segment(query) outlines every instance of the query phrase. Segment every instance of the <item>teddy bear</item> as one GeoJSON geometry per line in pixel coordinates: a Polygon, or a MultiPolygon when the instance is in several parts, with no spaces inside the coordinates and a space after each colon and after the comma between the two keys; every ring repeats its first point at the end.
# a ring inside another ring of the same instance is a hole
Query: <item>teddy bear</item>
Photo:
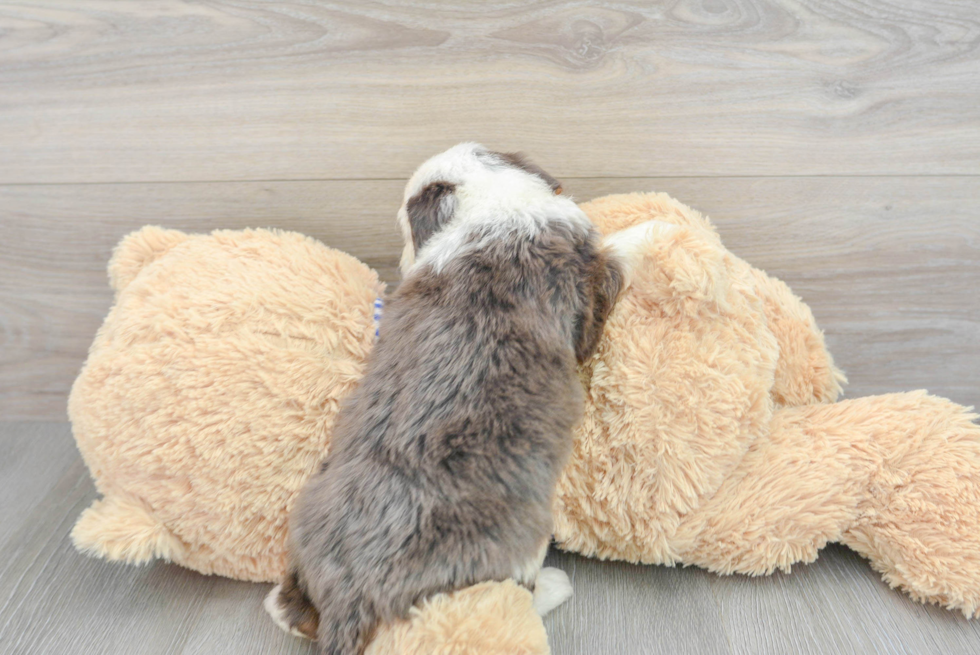
{"type": "MultiPolygon", "coordinates": [[[[610,316],[596,355],[580,369],[586,407],[555,501],[555,539],[559,548],[605,559],[672,565],[697,565],[719,573],[765,574],[814,560],[825,544],[839,541],[865,556],[889,584],[922,601],[938,603],[972,617],[980,608],[980,431],[970,410],[920,391],[838,401],[845,378],[836,368],[810,310],[786,285],[729,253],[709,220],[663,193],[612,195],[581,206],[606,236],[654,219],[658,226],[631,244],[639,254],[629,285],[610,316]]],[[[294,496],[329,448],[330,429],[342,398],[358,383],[382,318],[383,286],[375,273],[356,259],[296,233],[265,230],[221,231],[199,236],[149,226],[121,240],[108,266],[115,300],[70,395],[69,412],[76,441],[102,497],[81,515],[71,535],[77,548],[96,556],[134,563],[164,558],[205,573],[256,581],[275,581],[283,573],[286,518],[294,496]]],[[[507,644],[510,652],[546,653],[548,643],[525,590],[511,583],[488,583],[430,599],[402,624],[382,627],[369,653],[498,652],[487,643],[507,644]]]]}
{"type": "Polygon", "coordinates": [[[814,561],[826,543],[841,542],[866,557],[889,585],[900,587],[916,600],[937,603],[975,617],[980,605],[980,431],[971,410],[920,391],[837,401],[845,378],[835,366],[809,308],[782,283],[727,252],[708,219],[662,194],[632,194],[600,198],[582,207],[603,232],[612,233],[653,217],[682,228],[648,246],[647,258],[609,320],[599,351],[582,373],[587,385],[586,414],[558,491],[555,538],[562,548],[586,555],[641,563],[696,565],[718,573],[766,574],[814,561]]]}

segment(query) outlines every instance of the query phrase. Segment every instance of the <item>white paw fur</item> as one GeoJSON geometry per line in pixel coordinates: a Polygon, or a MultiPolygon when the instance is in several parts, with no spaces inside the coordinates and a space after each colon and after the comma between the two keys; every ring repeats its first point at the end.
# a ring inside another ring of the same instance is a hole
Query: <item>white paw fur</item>
{"type": "Polygon", "coordinates": [[[276,625],[289,634],[302,638],[307,639],[305,635],[287,623],[284,616],[284,612],[278,602],[279,593],[282,585],[278,583],[270,592],[266,597],[263,604],[266,610],[276,625]]]}
{"type": "Polygon", "coordinates": [[[533,606],[538,615],[543,617],[570,598],[572,594],[572,586],[566,573],[558,568],[546,567],[540,570],[537,577],[533,597],[533,606]]]}

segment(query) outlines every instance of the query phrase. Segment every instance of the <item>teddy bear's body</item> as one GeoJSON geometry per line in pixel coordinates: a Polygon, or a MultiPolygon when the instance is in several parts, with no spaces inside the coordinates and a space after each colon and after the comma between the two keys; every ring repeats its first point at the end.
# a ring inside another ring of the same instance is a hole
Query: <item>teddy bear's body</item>
{"type": "Polygon", "coordinates": [[[726,251],[709,221],[662,194],[637,194],[609,197],[582,206],[603,232],[613,233],[652,216],[679,227],[647,246],[645,259],[635,272],[633,284],[607,323],[605,338],[584,376],[588,386],[586,412],[574,456],[559,490],[557,538],[565,547],[587,554],[649,563],[674,564],[693,554],[696,539],[709,526],[700,524],[705,506],[738,471],[751,448],[767,438],[774,415],[780,408],[837,400],[844,377],[834,366],[810,310],[780,281],[767,276],[726,251]]]}
{"type": "Polygon", "coordinates": [[[709,222],[661,193],[606,197],[582,206],[604,232],[611,233],[655,216],[683,228],[649,246],[649,257],[635,275],[633,287],[607,323],[605,339],[584,377],[589,383],[586,417],[560,487],[555,536],[563,548],[598,557],[659,564],[693,564],[720,573],[764,574],[814,560],[827,543],[842,542],[865,556],[890,584],[902,587],[916,599],[940,603],[973,616],[980,607],[980,429],[965,408],[921,391],[837,401],[844,377],[834,366],[811,312],[786,286],[725,251],[709,222]]]}
{"type": "MultiPolygon", "coordinates": [[[[975,614],[980,606],[980,429],[966,409],[921,392],[837,401],[842,382],[809,309],[784,285],[729,253],[706,218],[660,193],[605,197],[582,207],[606,234],[655,218],[675,226],[641,246],[647,254],[608,322],[598,353],[581,372],[587,395],[585,413],[556,500],[556,538],[562,548],[598,557],[652,563],[697,565],[722,573],[763,574],[814,560],[825,543],[841,541],[868,557],[888,582],[919,598],[975,614]]],[[[82,515],[72,535],[78,547],[101,556],[134,562],[161,556],[194,569],[249,580],[275,580],[283,571],[286,516],[295,494],[329,447],[329,431],[340,399],[356,384],[374,340],[373,304],[382,291],[375,274],[354,259],[298,235],[263,231],[218,232],[205,237],[147,227],[122,241],[109,268],[117,299],[71,392],[70,411],[75,437],[103,497],[82,515]]],[[[445,634],[454,602],[439,600],[398,630],[378,636],[408,652],[445,634]]],[[[490,607],[475,591],[459,598],[490,607]]],[[[483,593],[490,599],[505,589],[491,584],[483,593]]],[[[511,609],[524,591],[508,589],[511,609]]],[[[539,643],[525,652],[547,652],[539,643]]]]}

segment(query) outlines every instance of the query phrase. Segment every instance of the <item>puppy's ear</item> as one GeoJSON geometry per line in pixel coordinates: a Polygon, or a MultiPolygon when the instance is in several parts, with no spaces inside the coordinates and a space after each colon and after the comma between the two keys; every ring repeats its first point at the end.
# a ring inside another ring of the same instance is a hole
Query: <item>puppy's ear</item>
{"type": "Polygon", "coordinates": [[[406,206],[406,211],[415,252],[419,252],[427,241],[450,221],[456,209],[455,184],[438,180],[429,184],[407,201],[406,206]]]}
{"type": "Polygon", "coordinates": [[[581,289],[581,312],[576,323],[575,348],[577,361],[582,364],[594,354],[602,335],[605,323],[624,287],[625,279],[625,267],[617,256],[605,249],[600,249],[587,263],[585,272],[584,283],[581,289]]]}

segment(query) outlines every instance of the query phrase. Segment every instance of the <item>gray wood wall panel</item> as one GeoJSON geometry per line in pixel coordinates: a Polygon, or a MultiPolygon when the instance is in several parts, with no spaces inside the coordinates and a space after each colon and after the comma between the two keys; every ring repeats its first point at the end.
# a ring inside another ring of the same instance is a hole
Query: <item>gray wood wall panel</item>
{"type": "MultiPolygon", "coordinates": [[[[837,360],[850,376],[850,396],[924,388],[967,405],[980,402],[980,229],[980,177],[966,176],[734,178],[573,178],[565,181],[570,193],[581,199],[634,190],[663,190],[711,216],[731,251],[784,280],[811,305],[837,360]]],[[[396,281],[400,239],[393,220],[404,182],[396,180],[282,182],[0,186],[0,207],[5,208],[7,237],[0,246],[0,417],[63,419],[67,393],[112,299],[104,270],[113,246],[123,235],[148,223],[192,231],[268,226],[301,231],[356,256],[377,269],[385,280],[396,281]]]]}
{"type": "Polygon", "coordinates": [[[51,0],[0,3],[6,46],[0,50],[0,183],[235,180],[405,177],[421,159],[456,141],[476,139],[494,146],[527,148],[559,176],[859,174],[980,174],[978,31],[980,8],[975,2],[923,0],[696,0],[633,2],[326,2],[89,3],[51,0]]]}

